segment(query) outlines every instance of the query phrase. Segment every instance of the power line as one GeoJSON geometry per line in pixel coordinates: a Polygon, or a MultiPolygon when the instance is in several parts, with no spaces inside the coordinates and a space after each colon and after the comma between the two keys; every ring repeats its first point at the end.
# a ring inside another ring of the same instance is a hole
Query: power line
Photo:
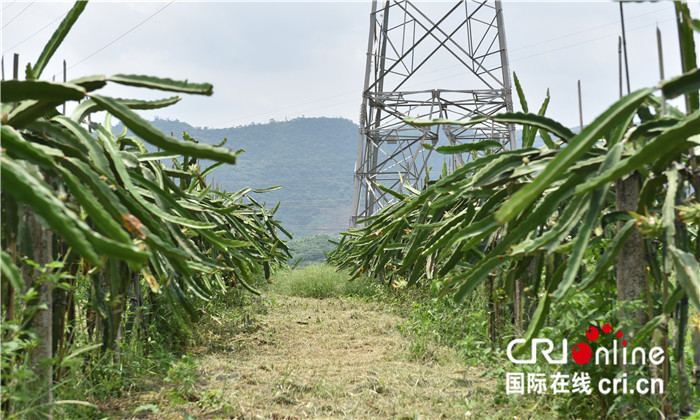
{"type": "Polygon", "coordinates": [[[2,11],[6,10],[8,8],[13,5],[16,1],[17,0],[12,0],[14,1],[9,2],[6,6],[2,8],[2,11]]]}
{"type": "MultiPolygon", "coordinates": [[[[262,113],[254,114],[250,114],[244,117],[240,117],[232,120],[222,121],[213,125],[262,116],[271,114],[288,109],[295,108],[309,104],[323,102],[330,99],[357,93],[356,91],[352,91],[310,101],[295,104],[262,113]]],[[[541,44],[551,42],[583,33],[589,32],[593,30],[617,24],[617,21],[614,21],[581,31],[574,32],[511,50],[511,52],[523,50],[541,44]]],[[[512,62],[518,61],[561,50],[591,42],[593,42],[613,36],[617,36],[617,34],[612,35],[608,35],[564,46],[559,48],[551,49],[538,53],[509,60],[512,62]]],[[[286,116],[294,116],[324,108],[334,107],[357,101],[354,99],[303,110],[290,114],[286,116]]],[[[424,85],[451,78],[462,76],[463,72],[459,74],[444,77],[421,83],[424,85]]],[[[456,67],[461,67],[461,65],[454,65],[422,73],[425,74],[434,73],[456,67]]],[[[631,20],[659,12],[653,11],[633,16],[626,20],[631,20]]],[[[650,26],[652,25],[643,25],[630,30],[631,31],[650,26]]],[[[662,23],[675,19],[670,19],[659,22],[662,23]]]]}
{"type": "MultiPolygon", "coordinates": [[[[613,34],[610,34],[563,46],[555,49],[550,49],[537,53],[521,57],[518,57],[510,60],[511,63],[559,51],[589,43],[617,36],[619,35],[617,33],[613,34]]],[[[420,83],[420,85],[427,85],[439,81],[462,76],[464,75],[464,73],[460,73],[420,83]]],[[[634,31],[648,27],[675,20],[675,18],[668,19],[650,24],[638,26],[627,31],[629,32],[634,31]]]]}
{"type": "Polygon", "coordinates": [[[14,49],[35,36],[57,21],[58,20],[66,16],[68,12],[66,12],[56,18],[43,27],[13,46],[4,51],[8,52],[14,49]]]}
{"type": "MultiPolygon", "coordinates": [[[[110,46],[118,41],[133,31],[141,26],[149,20],[161,12],[172,4],[173,4],[175,0],[171,0],[170,2],[130,29],[105,45],[69,67],[67,69],[72,69],[110,46]]],[[[54,75],[58,76],[59,74],[54,75]]]]}
{"type": "Polygon", "coordinates": [[[16,19],[33,4],[35,3],[33,2],[31,2],[21,11],[14,17],[8,22],[4,25],[3,25],[1,29],[4,29],[16,19]]]}
{"type": "MultiPolygon", "coordinates": [[[[514,49],[511,51],[517,51],[526,49],[535,46],[555,41],[584,33],[590,32],[594,30],[614,25],[616,25],[620,22],[616,20],[611,22],[594,27],[579,31],[570,33],[557,37],[537,42],[514,49]]],[[[638,18],[652,14],[659,13],[656,9],[653,11],[631,17],[626,20],[628,21],[633,20],[638,18]]]]}
{"type": "MultiPolygon", "coordinates": [[[[553,49],[530,55],[516,58],[510,61],[518,61],[554,52],[589,43],[613,37],[620,36],[616,33],[614,34],[610,34],[580,42],[563,46],[559,48],[553,49]]],[[[640,26],[627,30],[630,32],[648,27],[675,20],[675,18],[671,18],[650,24],[640,26]]]]}

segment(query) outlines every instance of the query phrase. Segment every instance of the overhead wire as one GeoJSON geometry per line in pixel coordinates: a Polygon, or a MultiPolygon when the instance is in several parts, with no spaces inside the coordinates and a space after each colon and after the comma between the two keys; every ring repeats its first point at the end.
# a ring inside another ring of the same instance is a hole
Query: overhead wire
{"type": "MultiPolygon", "coordinates": [[[[266,115],[274,114],[280,111],[298,107],[313,103],[320,103],[338,97],[358,94],[357,91],[352,91],[301,103],[296,104],[264,112],[245,116],[218,122],[211,125],[216,125],[233,122],[266,115]]],[[[618,24],[620,21],[612,21],[586,30],[569,33],[561,36],[541,41],[514,49],[509,50],[509,52],[524,50],[531,47],[555,41],[588,32],[592,30],[618,24]]],[[[553,49],[549,49],[541,52],[509,60],[512,62],[519,61],[538,56],[593,42],[613,36],[617,36],[617,34],[612,34],[599,37],[553,49]]],[[[353,99],[303,110],[290,114],[286,116],[297,116],[320,109],[338,106],[354,102],[357,100],[353,99]]],[[[447,76],[435,79],[422,83],[423,85],[464,75],[460,74],[447,76]]],[[[453,65],[429,71],[422,74],[434,73],[456,67],[461,67],[461,65],[453,65]]],[[[657,11],[652,11],[645,13],[633,16],[627,19],[628,21],[659,12],[657,11]]],[[[629,32],[642,28],[656,25],[657,23],[640,26],[630,29],[629,32]]],[[[662,23],[675,19],[669,19],[657,22],[662,23]]]]}
{"type": "Polygon", "coordinates": [[[68,12],[65,12],[41,28],[18,43],[11,47],[3,51],[7,52],[11,51],[21,45],[25,42],[32,38],[47,28],[58,20],[66,16],[68,12]]]}
{"type": "MultiPolygon", "coordinates": [[[[217,125],[229,122],[272,114],[289,109],[297,108],[301,106],[322,102],[339,97],[358,94],[356,90],[313,100],[299,103],[256,114],[251,114],[231,120],[222,121],[213,125],[217,125]]],[[[175,0],[171,0],[170,2],[119,36],[72,65],[67,69],[72,69],[115,43],[139,27],[171,5],[175,0]]],[[[592,39],[537,53],[509,60],[512,62],[519,61],[538,56],[566,49],[575,46],[597,41],[615,35],[607,35],[592,39]]],[[[510,51],[517,51],[526,49],[535,46],[580,34],[598,28],[609,26],[617,22],[611,22],[581,31],[574,32],[546,40],[541,41],[518,48],[510,51]]],[[[352,99],[303,110],[289,115],[295,116],[321,109],[347,104],[357,100],[352,99]]],[[[28,40],[65,15],[63,14],[6,51],[10,51],[28,40]]],[[[430,83],[456,77],[460,75],[452,75],[425,82],[423,84],[430,83]]],[[[3,28],[8,25],[34,3],[33,1],[19,13],[9,22],[4,25],[3,28]]],[[[642,14],[633,16],[627,20],[639,18],[654,13],[658,11],[653,11],[642,14]]],[[[443,68],[424,73],[425,74],[445,70],[455,66],[450,66],[443,68]]],[[[649,24],[631,29],[630,31],[650,26],[649,24]]],[[[669,19],[661,22],[665,22],[674,19],[669,19]]],[[[55,75],[57,78],[60,74],[55,75]]]]}
{"type": "Polygon", "coordinates": [[[2,8],[2,11],[6,10],[8,8],[14,4],[15,2],[16,4],[16,0],[12,0],[14,1],[9,2],[6,6],[2,8]]]}
{"type": "MultiPolygon", "coordinates": [[[[619,36],[619,33],[610,34],[572,44],[549,50],[538,53],[533,54],[522,57],[518,57],[509,61],[513,62],[518,61],[550,53],[559,51],[565,49],[597,41],[608,38],[619,36]]],[[[630,32],[641,29],[667,22],[674,21],[676,18],[670,18],[653,23],[639,26],[630,29],[626,32],[630,32]]]]}
{"type": "MultiPolygon", "coordinates": [[[[340,204],[342,200],[314,199],[308,200],[285,200],[281,209],[291,210],[306,209],[329,210],[335,210],[341,207],[349,207],[349,205],[341,205],[334,207],[319,207],[316,203],[331,202],[340,204]],[[299,205],[295,203],[309,203],[299,205]]],[[[555,52],[608,38],[618,34],[612,34],[599,37],[553,49],[517,58],[510,61],[518,61],[550,53],[555,52]]],[[[302,104],[289,106],[277,110],[269,111],[263,114],[257,115],[267,115],[278,111],[327,100],[328,99],[350,94],[351,93],[336,95],[316,101],[310,101],[302,104]]],[[[574,33],[553,39],[540,42],[516,49],[521,50],[545,43],[551,42],[589,31],[589,30],[574,33]]],[[[307,224],[285,224],[290,228],[308,228],[312,226],[307,224]]],[[[333,229],[332,225],[324,224],[325,225],[315,226],[316,231],[327,229],[333,229]]],[[[647,27],[653,25],[644,25],[631,29],[631,31],[647,27]]],[[[432,82],[446,79],[454,76],[449,76],[431,81],[432,82]]],[[[595,27],[594,29],[608,26],[611,24],[606,24],[595,27]]],[[[652,12],[635,16],[636,18],[653,13],[652,12]]],[[[337,103],[342,104],[354,102],[354,100],[337,103]]],[[[298,113],[301,114],[312,111],[308,109],[298,113]]],[[[663,23],[674,19],[669,19],[660,22],[663,23]]],[[[333,106],[334,105],[327,105],[323,108],[333,106]]]]}
{"type": "Polygon", "coordinates": [[[23,9],[8,22],[4,25],[3,25],[1,29],[4,29],[21,15],[30,7],[35,3],[32,1],[23,9]]]}
{"type": "MultiPolygon", "coordinates": [[[[145,23],[164,10],[174,2],[173,0],[124,33],[71,66],[72,69],[115,43],[145,23]]],[[[598,37],[580,42],[513,59],[512,61],[518,61],[562,50],[611,37],[617,34],[612,34],[598,37]]],[[[324,101],[331,99],[357,93],[355,91],[335,95],[316,100],[309,101],[285,107],[259,114],[254,114],[249,117],[269,114],[296,107],[324,101]]],[[[515,51],[521,50],[545,43],[551,42],[578,34],[584,31],[579,31],[548,40],[543,41],[516,49],[515,51]]],[[[298,115],[318,109],[354,102],[356,101],[354,100],[345,101],[305,110],[291,115],[298,115]]],[[[64,15],[57,18],[17,44],[9,49],[13,49],[20,45],[46,28],[64,15]]],[[[284,206],[288,209],[319,208],[313,205],[297,205],[295,206],[284,206]]],[[[30,7],[34,3],[32,2],[19,13],[11,20],[2,27],[4,28],[30,7]]],[[[302,202],[334,202],[337,200],[304,200],[302,202]]],[[[457,76],[455,75],[433,80],[427,83],[438,81],[457,76]]],[[[653,25],[643,25],[630,29],[632,31],[653,25]]],[[[631,18],[637,18],[651,13],[642,14],[631,18]]],[[[606,24],[596,27],[598,28],[608,26],[611,24],[606,24]]],[[[663,23],[674,19],[669,19],[660,22],[663,23]]],[[[325,207],[322,209],[332,209],[332,207],[325,207]]]]}
{"type": "MultiPolygon", "coordinates": [[[[619,25],[619,20],[615,20],[601,25],[570,33],[562,35],[558,37],[548,39],[540,41],[517,48],[515,51],[521,50],[544,44],[584,33],[587,33],[597,29],[615,25],[619,25]]],[[[629,21],[645,16],[658,13],[657,10],[645,13],[629,17],[625,20],[629,21]]]]}
{"type": "MultiPolygon", "coordinates": [[[[106,44],[72,65],[67,69],[72,69],[94,56],[115,43],[144,24],[151,19],[160,13],[168,7],[173,4],[175,0],[171,0],[171,1],[161,8],[116,38],[106,44]]],[[[54,76],[58,76],[61,74],[57,74],[54,76]]]]}
{"type": "MultiPolygon", "coordinates": [[[[293,200],[286,200],[283,204],[283,208],[291,210],[296,209],[334,209],[344,206],[332,207],[320,207],[314,203],[331,202],[337,202],[341,200],[309,199],[311,200],[298,200],[297,202],[310,204],[305,205],[303,204],[299,205],[293,200]]],[[[608,34],[606,35],[567,45],[565,46],[517,58],[510,61],[518,61],[574,47],[612,37],[618,34],[608,34]]],[[[673,19],[667,19],[657,23],[651,24],[641,25],[631,29],[630,32],[651,26],[675,20],[673,19]]],[[[455,75],[433,80],[431,82],[442,80],[459,75],[455,75]]],[[[542,43],[538,43],[525,47],[518,48],[517,50],[521,50],[542,43]]],[[[293,225],[300,227],[309,227],[306,225],[293,225]]],[[[650,13],[634,16],[639,17],[650,14],[650,13]]],[[[611,24],[601,25],[597,28],[608,26],[611,24]]],[[[559,37],[556,39],[562,39],[571,35],[559,37]]],[[[304,111],[300,111],[300,113],[309,112],[308,109],[304,111]]],[[[351,101],[341,102],[346,103],[351,101]]],[[[336,97],[341,95],[334,95],[336,97]]],[[[284,107],[288,109],[289,107],[284,107]]]]}

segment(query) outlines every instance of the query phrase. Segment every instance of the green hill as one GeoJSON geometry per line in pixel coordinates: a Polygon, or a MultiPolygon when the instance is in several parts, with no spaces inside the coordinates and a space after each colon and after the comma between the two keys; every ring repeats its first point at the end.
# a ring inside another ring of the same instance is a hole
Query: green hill
{"type": "Polygon", "coordinates": [[[338,118],[298,118],[287,121],[271,121],[265,124],[256,124],[220,129],[194,127],[184,122],[174,120],[156,119],[153,124],[165,132],[181,139],[183,130],[201,143],[218,144],[225,138],[229,139],[225,146],[233,150],[244,149],[235,165],[217,169],[213,174],[213,181],[226,190],[232,191],[246,187],[263,188],[278,185],[283,187],[279,190],[259,195],[257,199],[267,202],[270,208],[278,202],[282,203],[277,213],[277,218],[283,221],[285,227],[297,237],[319,234],[335,234],[348,228],[353,188],[353,172],[357,153],[358,127],[350,120],[338,118]]]}
{"type": "Polygon", "coordinates": [[[330,242],[332,240],[336,242],[340,239],[340,235],[320,234],[308,237],[302,237],[289,242],[289,246],[292,251],[292,257],[289,261],[289,265],[292,266],[299,262],[297,267],[300,268],[315,264],[320,264],[326,261],[325,253],[330,253],[335,247],[334,243],[330,242]]]}

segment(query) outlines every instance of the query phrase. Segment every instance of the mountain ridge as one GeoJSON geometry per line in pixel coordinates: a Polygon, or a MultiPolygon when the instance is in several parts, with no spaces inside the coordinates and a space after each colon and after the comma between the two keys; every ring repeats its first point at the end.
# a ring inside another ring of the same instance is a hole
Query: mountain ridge
{"type": "MultiPolygon", "coordinates": [[[[318,234],[335,234],[348,228],[352,197],[354,168],[357,150],[358,126],[351,121],[343,118],[320,117],[308,118],[302,117],[284,121],[271,120],[267,123],[224,128],[195,127],[183,121],[157,118],[150,122],[157,128],[182,140],[183,131],[201,143],[217,145],[226,137],[225,147],[233,150],[244,149],[234,165],[227,165],[216,169],[209,177],[215,184],[228,191],[233,191],[248,187],[259,189],[280,185],[282,189],[262,194],[253,194],[256,200],[267,203],[270,208],[281,202],[276,218],[283,222],[283,226],[298,238],[318,234]]],[[[202,168],[208,166],[209,162],[202,161],[202,168]]],[[[122,130],[121,124],[114,129],[122,130]]]]}

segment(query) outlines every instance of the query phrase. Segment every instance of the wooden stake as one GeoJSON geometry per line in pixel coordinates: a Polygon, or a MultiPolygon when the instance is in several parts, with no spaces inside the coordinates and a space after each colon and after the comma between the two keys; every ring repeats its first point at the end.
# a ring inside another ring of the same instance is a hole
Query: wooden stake
{"type": "Polygon", "coordinates": [[[583,124],[582,103],[581,82],[582,81],[578,80],[578,101],[579,113],[580,131],[583,131],[583,124]]]}
{"type": "MultiPolygon", "coordinates": [[[[14,53],[13,68],[13,80],[18,80],[19,57],[19,53],[14,53]]],[[[19,104],[19,102],[14,102],[12,108],[15,109],[19,104]]]]}
{"type": "MultiPolygon", "coordinates": [[[[63,82],[65,83],[67,80],[66,76],[67,76],[66,60],[64,58],[63,63],[63,82]]],[[[66,106],[64,101],[62,109],[62,114],[65,115],[66,113],[66,106]]]]}
{"type": "MultiPolygon", "coordinates": [[[[660,80],[664,80],[665,78],[664,72],[663,57],[662,42],[660,28],[659,30],[658,25],[656,29],[659,66],[660,76],[660,80]]],[[[667,115],[667,110],[666,99],[662,90],[661,93],[661,97],[662,115],[667,115]]]]}
{"type": "Polygon", "coordinates": [[[621,21],[622,33],[622,44],[624,56],[625,70],[627,89],[627,93],[630,94],[631,92],[629,74],[628,62],[626,40],[626,35],[624,22],[623,5],[621,1],[619,4],[621,21]]]}
{"type": "Polygon", "coordinates": [[[657,39],[657,43],[659,60],[659,64],[660,78],[661,80],[665,79],[664,71],[663,58],[662,41],[660,29],[659,30],[658,25],[656,29],[657,39]]]}
{"type": "MultiPolygon", "coordinates": [[[[693,69],[688,67],[686,62],[685,49],[685,44],[682,33],[682,26],[683,18],[679,3],[676,3],[675,9],[676,17],[676,22],[678,31],[679,41],[681,48],[679,49],[681,62],[681,72],[684,73],[693,69]]],[[[686,94],[684,94],[686,109],[686,115],[691,114],[691,109],[690,96],[687,92],[686,94]]],[[[691,147],[691,154],[693,149],[691,147]]]]}
{"type": "Polygon", "coordinates": [[[623,84],[622,63],[622,38],[618,36],[618,59],[619,81],[619,98],[623,98],[623,84]]]}
{"type": "Polygon", "coordinates": [[[13,71],[13,80],[18,80],[18,76],[19,58],[19,54],[17,53],[14,54],[13,71]]]}

